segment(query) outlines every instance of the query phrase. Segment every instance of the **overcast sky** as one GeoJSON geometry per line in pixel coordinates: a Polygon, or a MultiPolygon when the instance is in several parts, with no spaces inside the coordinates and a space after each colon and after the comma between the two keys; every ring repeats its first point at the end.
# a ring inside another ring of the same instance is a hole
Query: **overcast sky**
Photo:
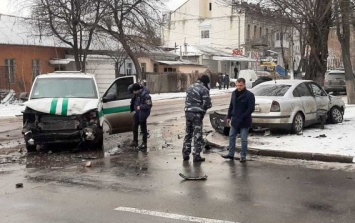
{"type": "MultiPolygon", "coordinates": [[[[0,0],[0,14],[8,14],[15,15],[26,16],[26,11],[20,10],[19,4],[18,4],[17,0],[0,0]]],[[[174,10],[188,0],[165,0],[168,2],[167,5],[170,10],[174,10]]]]}

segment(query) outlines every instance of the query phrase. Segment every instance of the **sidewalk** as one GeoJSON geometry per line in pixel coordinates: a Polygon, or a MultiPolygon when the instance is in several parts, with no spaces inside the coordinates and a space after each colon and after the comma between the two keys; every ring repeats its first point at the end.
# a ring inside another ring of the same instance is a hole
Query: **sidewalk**
{"type": "MultiPolygon", "coordinates": [[[[326,125],[324,131],[315,126],[307,128],[303,131],[303,135],[292,135],[285,133],[279,133],[268,136],[265,136],[263,132],[259,133],[251,133],[249,139],[249,150],[250,154],[254,154],[268,156],[272,156],[288,158],[334,162],[342,162],[351,163],[355,162],[355,139],[354,135],[355,129],[355,105],[348,105],[345,110],[344,122],[339,124],[331,125],[326,125]]],[[[208,135],[207,140],[211,145],[220,148],[228,146],[228,137],[222,135],[218,133],[214,132],[208,135]]],[[[237,146],[240,147],[240,138],[237,141],[237,146]]]]}

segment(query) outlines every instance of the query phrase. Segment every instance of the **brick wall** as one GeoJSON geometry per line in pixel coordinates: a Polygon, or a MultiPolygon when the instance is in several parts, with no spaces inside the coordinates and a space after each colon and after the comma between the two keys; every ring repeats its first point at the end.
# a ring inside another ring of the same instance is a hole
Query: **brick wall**
{"type": "Polygon", "coordinates": [[[16,91],[17,93],[26,91],[29,92],[31,88],[32,84],[32,60],[40,60],[41,73],[48,73],[54,71],[54,67],[49,64],[49,60],[55,58],[65,58],[65,49],[61,48],[48,47],[30,46],[4,45],[0,45],[0,67],[5,66],[5,59],[15,59],[15,78],[13,82],[14,83],[10,83],[10,88],[16,91]]]}

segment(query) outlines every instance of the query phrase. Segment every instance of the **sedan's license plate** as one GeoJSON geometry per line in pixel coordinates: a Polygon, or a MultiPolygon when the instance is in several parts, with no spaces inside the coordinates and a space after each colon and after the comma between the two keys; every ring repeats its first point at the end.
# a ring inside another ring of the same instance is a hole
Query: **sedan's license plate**
{"type": "Polygon", "coordinates": [[[260,107],[257,103],[255,106],[255,112],[260,112],[260,107]]]}

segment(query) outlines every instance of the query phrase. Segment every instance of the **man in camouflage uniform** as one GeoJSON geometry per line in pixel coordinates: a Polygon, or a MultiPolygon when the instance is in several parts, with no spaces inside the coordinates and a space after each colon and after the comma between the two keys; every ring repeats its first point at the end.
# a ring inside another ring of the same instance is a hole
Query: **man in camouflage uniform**
{"type": "Polygon", "coordinates": [[[203,75],[196,83],[190,86],[187,90],[187,94],[185,104],[186,130],[183,148],[183,158],[185,161],[189,160],[191,151],[191,147],[192,137],[194,137],[194,145],[195,151],[193,161],[196,162],[201,162],[205,161],[205,158],[201,157],[200,154],[202,150],[203,138],[202,128],[203,126],[203,119],[205,115],[207,110],[212,107],[211,99],[209,93],[209,87],[210,79],[207,75],[203,75]]]}

